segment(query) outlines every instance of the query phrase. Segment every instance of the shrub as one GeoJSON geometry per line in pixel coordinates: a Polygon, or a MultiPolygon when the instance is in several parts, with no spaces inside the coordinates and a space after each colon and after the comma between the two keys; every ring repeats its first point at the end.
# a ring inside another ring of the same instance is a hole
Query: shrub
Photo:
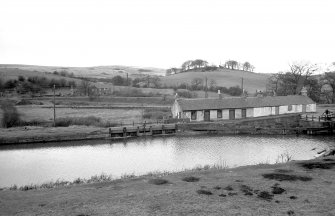
{"type": "Polygon", "coordinates": [[[169,183],[167,180],[163,179],[151,179],[150,178],[149,183],[157,185],[161,185],[169,183]]]}
{"type": "Polygon", "coordinates": [[[188,182],[197,182],[201,179],[200,178],[192,176],[188,176],[190,177],[185,177],[181,180],[188,182]]]}
{"type": "Polygon", "coordinates": [[[94,126],[99,126],[103,123],[101,123],[101,119],[97,117],[93,116],[90,116],[86,117],[74,117],[60,118],[56,119],[56,126],[61,127],[67,127],[71,125],[79,125],[94,126]]]}
{"type": "Polygon", "coordinates": [[[21,121],[20,119],[20,115],[17,110],[13,103],[6,101],[1,104],[1,109],[3,110],[1,126],[5,128],[19,126],[21,121]]]}
{"type": "Polygon", "coordinates": [[[185,98],[193,98],[197,97],[197,94],[194,92],[192,92],[188,90],[182,90],[178,89],[176,93],[178,94],[178,96],[185,98]]]}

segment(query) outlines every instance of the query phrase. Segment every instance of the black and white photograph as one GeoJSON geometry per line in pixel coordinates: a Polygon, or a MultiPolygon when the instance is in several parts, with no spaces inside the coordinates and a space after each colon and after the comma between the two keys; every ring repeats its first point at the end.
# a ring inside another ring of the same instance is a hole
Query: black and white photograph
{"type": "Polygon", "coordinates": [[[0,0],[0,216],[154,216],[159,215],[278,216],[335,216],[335,0],[87,0],[0,0]]]}

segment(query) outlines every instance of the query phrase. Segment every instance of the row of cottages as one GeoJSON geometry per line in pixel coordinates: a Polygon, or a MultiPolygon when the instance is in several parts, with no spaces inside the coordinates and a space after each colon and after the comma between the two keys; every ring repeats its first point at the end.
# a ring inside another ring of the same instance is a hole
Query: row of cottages
{"type": "Polygon", "coordinates": [[[276,115],[295,113],[303,113],[316,112],[316,103],[306,96],[302,95],[290,95],[292,96],[256,97],[223,98],[212,99],[214,98],[190,99],[176,99],[171,109],[174,118],[186,118],[191,120],[189,121],[206,121],[229,120],[276,115]]]}

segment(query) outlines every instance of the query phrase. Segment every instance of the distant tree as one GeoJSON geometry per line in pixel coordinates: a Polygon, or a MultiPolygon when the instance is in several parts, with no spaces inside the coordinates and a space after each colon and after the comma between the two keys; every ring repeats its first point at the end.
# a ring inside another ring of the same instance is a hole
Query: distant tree
{"type": "Polygon", "coordinates": [[[77,85],[75,81],[71,80],[69,81],[68,82],[68,86],[71,87],[75,88],[77,85]]]}
{"type": "Polygon", "coordinates": [[[191,86],[193,90],[199,90],[203,88],[203,83],[204,83],[203,79],[199,78],[194,78],[191,82],[191,86]]]}
{"type": "Polygon", "coordinates": [[[126,78],[121,77],[123,76],[118,75],[114,77],[113,77],[111,81],[112,81],[113,84],[118,86],[122,86],[127,84],[127,82],[126,78]]]}
{"type": "Polygon", "coordinates": [[[151,77],[150,82],[153,86],[154,88],[158,88],[161,87],[161,82],[160,84],[161,81],[159,77],[155,76],[153,77],[151,77]]]}
{"type": "Polygon", "coordinates": [[[91,83],[87,80],[82,80],[79,87],[80,91],[86,96],[88,96],[90,91],[91,86],[92,87],[91,83]]]}
{"type": "Polygon", "coordinates": [[[239,63],[237,61],[233,60],[229,60],[225,62],[225,66],[226,68],[234,70],[239,68],[239,63]]]}
{"type": "Polygon", "coordinates": [[[250,71],[251,70],[251,66],[253,66],[248,62],[243,63],[243,67],[242,65],[244,71],[250,71]]]}
{"type": "Polygon", "coordinates": [[[132,82],[132,86],[135,87],[140,87],[139,84],[140,83],[142,82],[142,79],[138,78],[135,78],[132,82]]]}
{"type": "Polygon", "coordinates": [[[0,91],[4,89],[4,86],[3,81],[0,77],[0,91]]]}
{"type": "Polygon", "coordinates": [[[335,103],[335,71],[333,72],[326,72],[322,78],[323,84],[326,88],[326,90],[325,90],[328,95],[328,99],[329,98],[331,103],[335,103]]]}
{"type": "Polygon", "coordinates": [[[18,81],[23,82],[25,81],[25,77],[20,75],[19,77],[18,75],[18,81]]]}
{"type": "Polygon", "coordinates": [[[289,65],[289,70],[285,72],[281,72],[274,75],[270,77],[270,78],[267,85],[268,89],[273,90],[278,94],[276,95],[290,95],[299,94],[303,86],[307,86],[308,85],[312,75],[318,69],[317,65],[306,63],[294,63],[289,65]]]}
{"type": "Polygon", "coordinates": [[[191,60],[187,60],[189,61],[185,61],[182,65],[181,67],[182,71],[186,71],[191,69],[191,66],[193,61],[191,60]]]}
{"type": "Polygon", "coordinates": [[[209,84],[209,90],[212,91],[216,91],[217,86],[217,82],[213,79],[210,79],[209,84]]]}
{"type": "Polygon", "coordinates": [[[176,74],[178,72],[178,68],[173,68],[175,67],[171,68],[170,68],[166,70],[166,76],[173,75],[171,74],[176,74]]]}
{"type": "Polygon", "coordinates": [[[5,82],[4,87],[6,89],[12,89],[16,87],[17,85],[17,80],[9,80],[5,82]]]}

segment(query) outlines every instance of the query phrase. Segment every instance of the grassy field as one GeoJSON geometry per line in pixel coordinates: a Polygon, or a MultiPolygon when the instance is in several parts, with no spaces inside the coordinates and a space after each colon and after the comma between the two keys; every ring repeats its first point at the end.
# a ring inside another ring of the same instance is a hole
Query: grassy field
{"type": "Polygon", "coordinates": [[[177,85],[182,83],[186,83],[190,84],[194,78],[200,78],[204,80],[207,76],[209,84],[211,79],[216,81],[217,85],[226,87],[230,87],[238,85],[241,86],[241,80],[243,76],[244,82],[244,88],[250,93],[255,93],[256,89],[265,90],[267,79],[270,75],[266,74],[255,73],[236,70],[220,69],[215,71],[209,72],[191,72],[181,73],[174,75],[163,77],[161,79],[162,83],[169,86],[177,85]]]}
{"type": "MultiPolygon", "coordinates": [[[[75,76],[83,77],[100,78],[111,78],[117,75],[126,76],[127,72],[130,77],[134,76],[137,77],[142,75],[158,75],[160,76],[165,75],[165,69],[156,68],[150,67],[142,67],[120,66],[116,65],[112,66],[104,66],[82,67],[65,67],[47,66],[25,65],[19,65],[21,64],[13,65],[8,65],[0,64],[0,71],[8,69],[14,71],[18,71],[15,73],[23,73],[21,72],[28,73],[25,71],[36,72],[51,72],[58,71],[58,72],[62,71],[66,71],[70,73],[74,73],[75,76]]],[[[18,74],[21,75],[23,74],[18,74]]]]}
{"type": "Polygon", "coordinates": [[[42,76],[50,80],[52,79],[56,79],[56,80],[64,78],[65,79],[68,81],[74,81],[79,85],[81,81],[80,79],[65,77],[57,75],[46,73],[44,72],[46,71],[37,71],[21,69],[13,68],[5,68],[0,66],[0,78],[4,80],[5,81],[10,79],[14,79],[17,80],[18,76],[22,76],[26,77],[26,78],[35,76],[42,77],[42,76]]]}
{"type": "Polygon", "coordinates": [[[0,212],[5,215],[99,215],[292,215],[334,215],[335,191],[334,176],[335,156],[325,159],[321,158],[309,161],[296,161],[283,164],[268,165],[266,164],[227,169],[216,168],[187,171],[173,174],[156,174],[139,177],[131,177],[119,180],[110,180],[108,176],[99,183],[99,177],[91,177],[96,183],[82,184],[80,179],[74,181],[70,184],[65,184],[49,189],[39,189],[35,190],[33,186],[24,187],[20,190],[0,190],[0,212]]]}

